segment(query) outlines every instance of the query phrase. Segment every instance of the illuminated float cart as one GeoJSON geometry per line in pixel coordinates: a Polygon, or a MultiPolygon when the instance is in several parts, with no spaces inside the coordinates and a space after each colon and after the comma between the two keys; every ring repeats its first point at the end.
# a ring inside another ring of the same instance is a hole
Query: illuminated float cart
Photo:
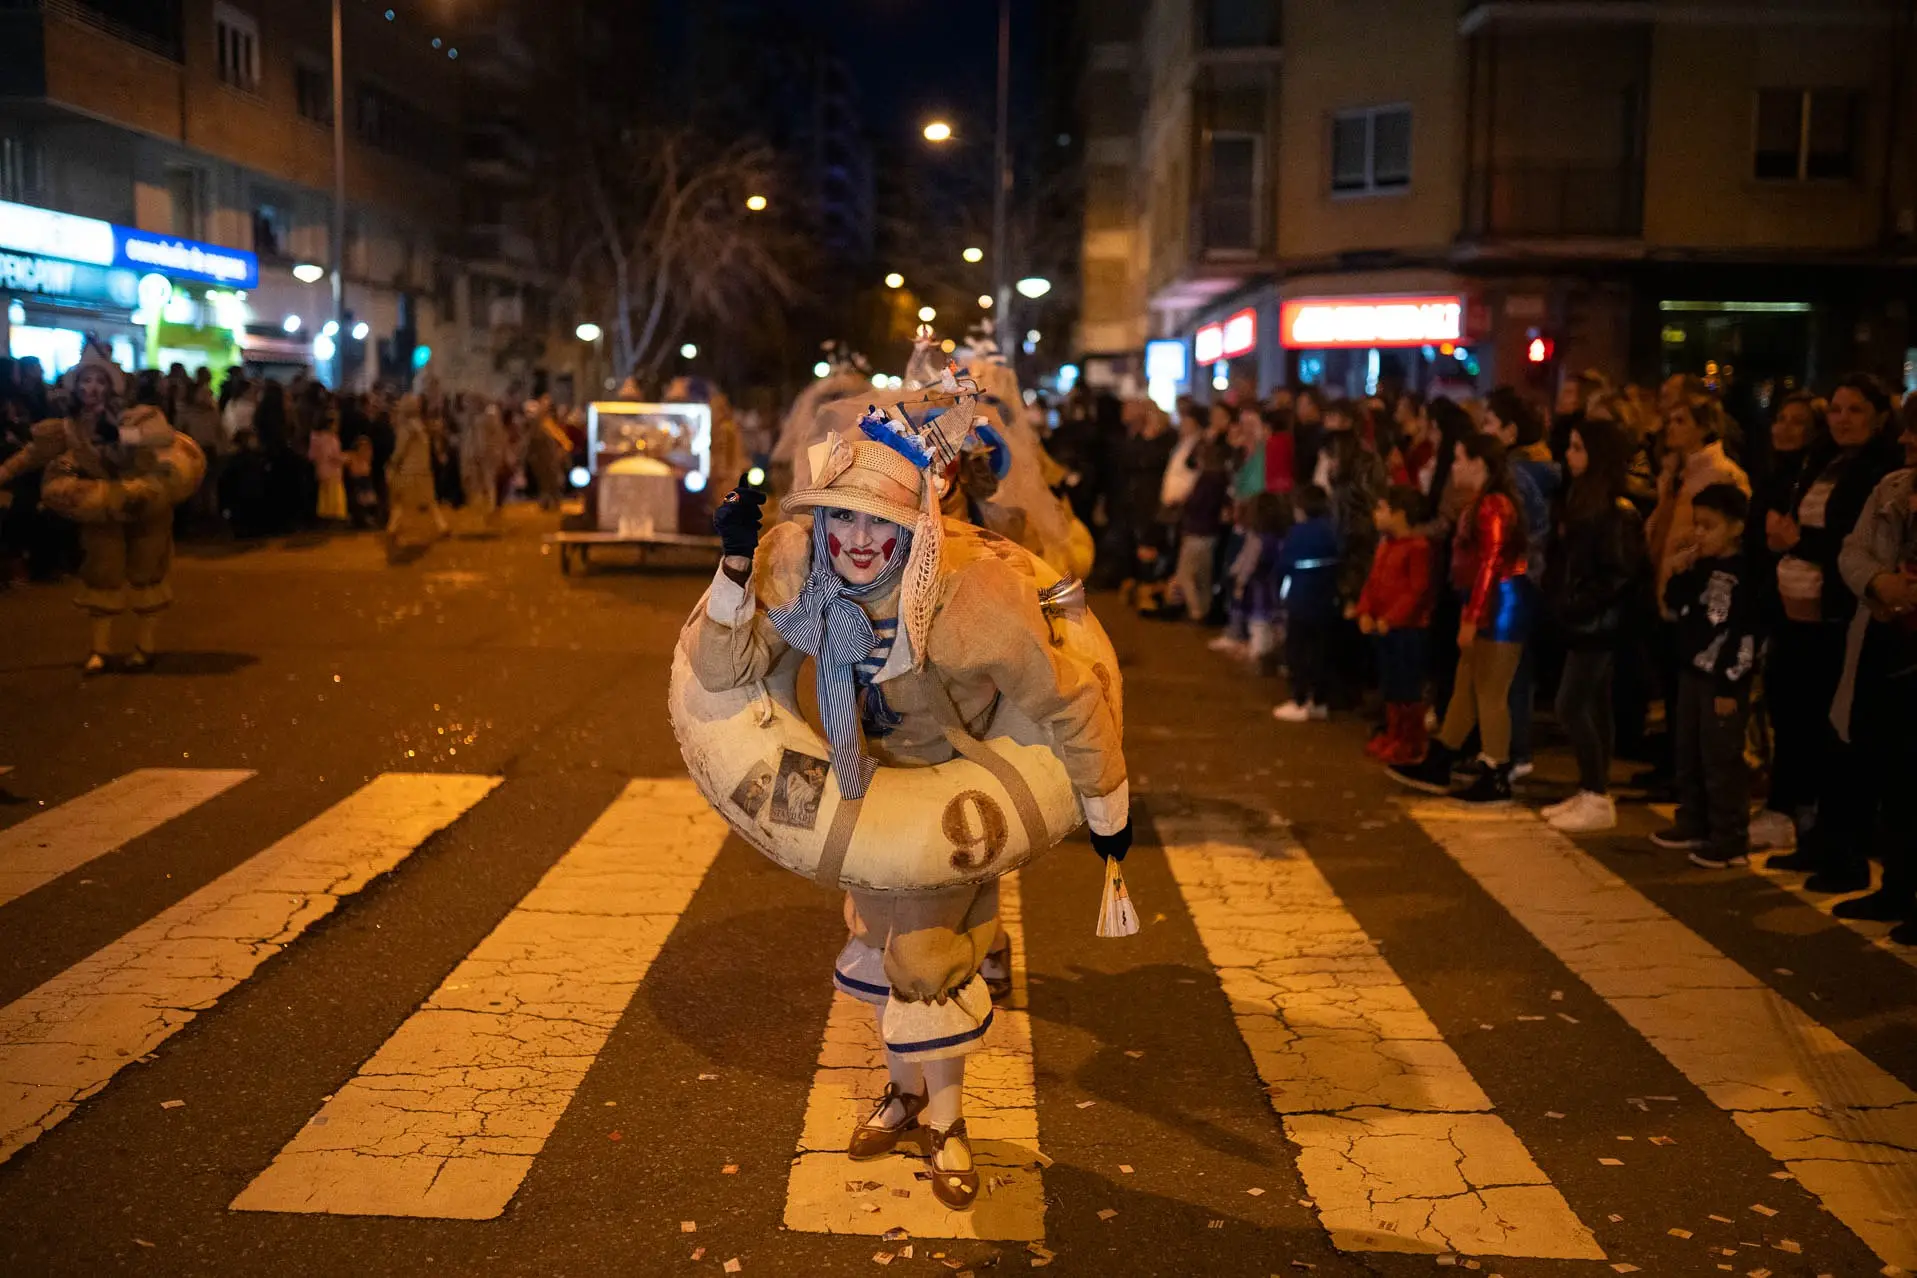
{"type": "Polygon", "coordinates": [[[707,403],[600,401],[588,406],[588,436],[583,515],[567,521],[578,524],[547,536],[546,542],[559,548],[562,572],[570,574],[576,559],[582,572],[589,570],[592,550],[610,547],[635,548],[641,564],[655,547],[717,551],[721,542],[710,530],[714,498],[711,481],[712,414],[707,403]]]}

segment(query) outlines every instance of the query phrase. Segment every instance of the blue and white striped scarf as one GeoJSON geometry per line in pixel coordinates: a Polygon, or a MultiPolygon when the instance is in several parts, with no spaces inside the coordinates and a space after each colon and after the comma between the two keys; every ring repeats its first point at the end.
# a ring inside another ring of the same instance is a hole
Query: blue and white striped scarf
{"type": "Polygon", "coordinates": [[[859,728],[857,667],[872,658],[878,643],[871,622],[857,600],[884,594],[899,579],[910,552],[911,534],[902,528],[894,554],[876,580],[864,586],[850,586],[834,570],[827,541],[827,512],[821,509],[814,514],[810,575],[794,600],[768,611],[768,619],[786,643],[814,658],[816,694],[832,757],[832,767],[842,799],[862,798],[878,764],[864,752],[859,728]]]}

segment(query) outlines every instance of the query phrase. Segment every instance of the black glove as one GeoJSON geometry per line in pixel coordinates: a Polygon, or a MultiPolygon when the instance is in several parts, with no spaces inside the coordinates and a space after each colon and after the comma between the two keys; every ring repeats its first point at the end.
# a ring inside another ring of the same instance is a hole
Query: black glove
{"type": "Polygon", "coordinates": [[[1122,862],[1132,844],[1132,829],[1129,821],[1115,833],[1102,835],[1093,830],[1090,835],[1093,848],[1102,858],[1122,862]]]}
{"type": "Polygon", "coordinates": [[[762,509],[767,499],[767,493],[750,485],[747,475],[741,475],[737,486],[721,501],[713,516],[713,527],[720,537],[723,555],[752,558],[758,544],[762,520],[762,509]]]}

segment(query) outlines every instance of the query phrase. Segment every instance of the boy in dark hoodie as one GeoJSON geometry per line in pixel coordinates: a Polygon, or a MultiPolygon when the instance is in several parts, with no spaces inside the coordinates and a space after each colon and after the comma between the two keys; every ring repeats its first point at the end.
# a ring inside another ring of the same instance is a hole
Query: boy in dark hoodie
{"type": "Polygon", "coordinates": [[[1324,490],[1314,484],[1295,490],[1294,523],[1285,536],[1278,557],[1286,619],[1286,653],[1292,699],[1272,709],[1273,716],[1283,723],[1327,719],[1331,636],[1342,615],[1338,595],[1340,539],[1330,515],[1330,499],[1324,490]]]}
{"type": "Polygon", "coordinates": [[[1694,561],[1670,577],[1663,600],[1674,618],[1681,665],[1675,726],[1676,776],[1679,805],[1675,826],[1651,836],[1659,847],[1687,851],[1691,862],[1712,869],[1747,863],[1751,778],[1743,756],[1751,686],[1761,642],[1761,591],[1749,574],[1741,543],[1750,499],[1732,483],[1705,486],[1694,498],[1696,549],[1694,561]]]}

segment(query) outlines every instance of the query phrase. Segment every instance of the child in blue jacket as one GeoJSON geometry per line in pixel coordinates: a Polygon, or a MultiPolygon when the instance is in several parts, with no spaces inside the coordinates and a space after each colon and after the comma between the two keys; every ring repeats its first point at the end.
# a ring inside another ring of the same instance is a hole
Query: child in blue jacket
{"type": "Polygon", "coordinates": [[[1273,709],[1273,717],[1285,723],[1328,719],[1329,643],[1342,614],[1338,593],[1340,539],[1330,516],[1328,495],[1318,486],[1308,485],[1297,490],[1294,505],[1294,524],[1286,535],[1278,557],[1287,624],[1286,649],[1290,679],[1291,699],[1273,709]]]}

